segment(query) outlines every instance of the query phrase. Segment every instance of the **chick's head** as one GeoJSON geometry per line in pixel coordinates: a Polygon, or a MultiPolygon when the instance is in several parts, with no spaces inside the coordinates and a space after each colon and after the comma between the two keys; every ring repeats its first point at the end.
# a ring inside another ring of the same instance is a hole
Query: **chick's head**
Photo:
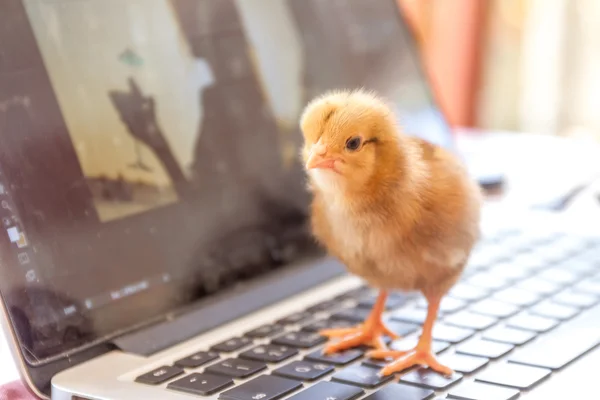
{"type": "Polygon", "coordinates": [[[300,124],[304,139],[302,154],[306,169],[313,182],[322,189],[350,189],[363,187],[374,180],[392,164],[399,151],[397,128],[392,111],[383,101],[373,94],[363,91],[338,91],[325,94],[311,101],[306,107],[301,118],[300,124]]]}

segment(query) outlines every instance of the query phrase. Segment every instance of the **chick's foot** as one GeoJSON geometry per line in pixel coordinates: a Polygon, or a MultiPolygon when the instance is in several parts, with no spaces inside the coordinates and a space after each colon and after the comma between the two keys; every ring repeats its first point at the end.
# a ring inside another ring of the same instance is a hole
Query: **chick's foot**
{"type": "Polygon", "coordinates": [[[324,349],[324,354],[332,354],[341,351],[360,346],[368,346],[380,350],[388,350],[384,340],[384,336],[388,336],[394,340],[400,337],[393,332],[379,318],[374,322],[368,320],[363,324],[353,328],[337,329],[333,329],[321,331],[320,334],[333,339],[324,349]]]}
{"type": "Polygon", "coordinates": [[[429,350],[421,350],[418,346],[415,349],[407,352],[401,351],[392,351],[378,350],[367,353],[367,357],[378,359],[386,359],[391,358],[395,360],[391,362],[381,370],[380,374],[384,376],[403,371],[416,365],[426,366],[443,375],[449,376],[453,373],[452,369],[440,363],[437,360],[434,354],[429,350]]]}

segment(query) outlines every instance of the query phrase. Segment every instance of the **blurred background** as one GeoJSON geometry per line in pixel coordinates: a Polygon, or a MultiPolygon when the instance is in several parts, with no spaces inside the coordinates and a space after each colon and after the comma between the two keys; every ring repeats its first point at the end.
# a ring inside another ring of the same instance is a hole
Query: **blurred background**
{"type": "Polygon", "coordinates": [[[494,130],[537,133],[570,137],[581,137],[600,141],[600,74],[596,73],[600,68],[600,2],[593,0],[570,1],[566,0],[398,0],[401,7],[406,11],[419,38],[432,81],[449,120],[455,126],[471,127],[494,130]]]}

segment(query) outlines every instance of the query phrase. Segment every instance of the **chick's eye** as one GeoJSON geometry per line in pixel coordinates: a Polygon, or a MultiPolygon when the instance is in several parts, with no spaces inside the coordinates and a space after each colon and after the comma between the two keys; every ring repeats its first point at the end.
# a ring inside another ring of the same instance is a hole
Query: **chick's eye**
{"type": "Polygon", "coordinates": [[[361,138],[359,137],[355,137],[348,139],[346,142],[346,149],[353,151],[358,149],[360,147],[361,143],[361,138]]]}

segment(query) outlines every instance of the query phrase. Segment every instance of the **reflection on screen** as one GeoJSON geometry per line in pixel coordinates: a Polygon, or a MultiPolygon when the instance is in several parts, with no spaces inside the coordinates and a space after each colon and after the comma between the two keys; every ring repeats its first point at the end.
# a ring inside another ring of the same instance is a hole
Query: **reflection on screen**
{"type": "Polygon", "coordinates": [[[405,131],[447,146],[449,137],[445,123],[429,97],[408,34],[397,17],[395,1],[289,0],[131,0],[24,0],[20,8],[0,4],[0,25],[12,20],[11,31],[0,32],[0,42],[8,43],[4,55],[15,62],[0,64],[0,109],[0,165],[1,197],[12,209],[0,209],[10,239],[3,242],[1,289],[20,331],[21,340],[33,359],[50,356],[141,321],[318,252],[306,227],[308,196],[305,190],[303,170],[297,158],[302,140],[298,127],[298,118],[306,101],[328,89],[365,87],[379,92],[393,102],[405,131]]]}

